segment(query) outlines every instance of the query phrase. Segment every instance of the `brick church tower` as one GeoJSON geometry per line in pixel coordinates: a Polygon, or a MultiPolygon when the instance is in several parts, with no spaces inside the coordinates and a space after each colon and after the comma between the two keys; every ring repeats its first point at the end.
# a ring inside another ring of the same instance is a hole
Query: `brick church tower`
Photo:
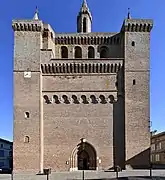
{"type": "Polygon", "coordinates": [[[77,18],[77,33],[63,34],[54,32],[50,25],[44,23],[39,19],[37,10],[33,19],[27,20],[13,20],[12,26],[14,31],[14,138],[14,172],[38,172],[43,173],[43,169],[50,168],[54,171],[102,170],[106,170],[118,165],[124,169],[128,163],[131,167],[148,166],[149,162],[149,158],[148,149],[150,145],[149,85],[150,69],[149,63],[150,55],[150,33],[153,25],[152,20],[144,19],[132,19],[129,14],[123,23],[120,32],[112,33],[102,33],[92,32],[92,16],[86,1],[84,0],[77,18]]]}

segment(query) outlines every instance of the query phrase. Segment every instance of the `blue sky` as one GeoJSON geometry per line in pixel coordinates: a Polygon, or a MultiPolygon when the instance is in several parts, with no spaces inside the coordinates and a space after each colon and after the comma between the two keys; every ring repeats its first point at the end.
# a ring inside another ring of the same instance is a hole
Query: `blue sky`
{"type": "MultiPolygon", "coordinates": [[[[13,62],[13,32],[11,27],[12,19],[30,19],[33,17],[36,5],[38,6],[40,19],[52,26],[56,32],[76,32],[76,17],[81,5],[82,0],[30,0],[26,1],[18,0],[1,0],[0,3],[0,64],[1,62],[0,78],[0,137],[12,140],[13,135],[13,62]]],[[[165,130],[165,98],[164,94],[165,84],[164,76],[165,56],[165,44],[164,46],[165,38],[165,0],[94,0],[87,0],[89,6],[93,16],[93,31],[98,32],[115,32],[119,31],[123,21],[127,14],[128,6],[131,10],[131,14],[132,18],[150,18],[154,20],[154,27],[151,34],[151,106],[151,113],[152,129],[156,129],[159,131],[165,130]]]]}

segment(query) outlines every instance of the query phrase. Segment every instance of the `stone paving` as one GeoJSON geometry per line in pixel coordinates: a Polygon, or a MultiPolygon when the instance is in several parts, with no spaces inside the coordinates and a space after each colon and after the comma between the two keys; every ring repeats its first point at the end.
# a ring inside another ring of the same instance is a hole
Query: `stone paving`
{"type": "MultiPolygon", "coordinates": [[[[151,178],[149,177],[150,173],[149,170],[134,170],[128,171],[129,170],[125,171],[119,172],[119,179],[141,180],[151,179],[160,180],[165,180],[165,170],[153,170],[152,173],[153,177],[151,178]]],[[[54,172],[49,176],[49,180],[79,180],[83,179],[83,175],[82,171],[77,171],[79,172],[68,172],[54,173],[54,172]]],[[[84,178],[90,180],[88,179],[93,180],[98,179],[96,180],[102,179],[106,180],[111,179],[116,179],[116,173],[114,172],[93,171],[85,171],[84,178]]],[[[15,175],[13,178],[13,180],[47,180],[47,178],[45,175],[19,174],[20,175],[15,175]]],[[[0,180],[12,180],[11,175],[5,175],[1,174],[0,176],[0,180]]]]}

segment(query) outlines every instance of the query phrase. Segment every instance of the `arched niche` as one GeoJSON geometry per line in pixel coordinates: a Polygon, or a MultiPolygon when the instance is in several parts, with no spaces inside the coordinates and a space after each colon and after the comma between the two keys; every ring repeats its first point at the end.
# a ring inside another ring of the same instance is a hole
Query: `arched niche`
{"type": "Polygon", "coordinates": [[[95,51],[94,47],[90,46],[88,48],[88,58],[94,58],[95,56],[95,51]]]}
{"type": "Polygon", "coordinates": [[[61,49],[61,58],[68,58],[68,48],[66,46],[62,46],[61,49]]]}
{"type": "Polygon", "coordinates": [[[75,48],[75,58],[77,59],[78,58],[82,58],[82,51],[81,47],[77,46],[75,48]]]}
{"type": "Polygon", "coordinates": [[[100,49],[100,58],[108,58],[109,56],[109,51],[108,47],[104,46],[103,45],[100,49]]]}

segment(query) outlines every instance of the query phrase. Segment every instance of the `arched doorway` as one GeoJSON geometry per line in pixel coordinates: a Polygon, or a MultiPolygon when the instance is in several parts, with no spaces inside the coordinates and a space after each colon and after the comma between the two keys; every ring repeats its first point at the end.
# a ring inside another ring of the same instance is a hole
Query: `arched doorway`
{"type": "Polygon", "coordinates": [[[78,170],[96,170],[97,168],[97,156],[95,148],[90,144],[87,142],[83,141],[83,139],[82,139],[80,144],[75,148],[74,149],[71,155],[71,168],[70,166],[71,170],[71,171],[78,170]]]}
{"type": "Polygon", "coordinates": [[[89,156],[88,152],[87,152],[84,150],[80,152],[78,152],[78,170],[89,170],[89,164],[90,164],[89,160],[89,156]]]}

